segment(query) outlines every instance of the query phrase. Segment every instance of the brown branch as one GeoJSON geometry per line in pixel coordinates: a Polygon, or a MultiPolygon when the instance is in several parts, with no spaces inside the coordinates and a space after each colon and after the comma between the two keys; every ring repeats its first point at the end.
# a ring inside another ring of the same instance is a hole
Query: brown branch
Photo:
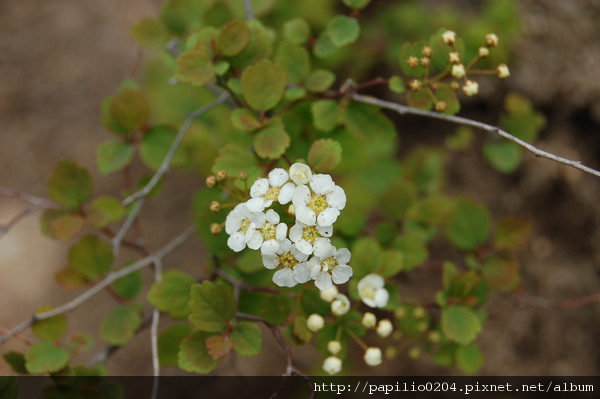
{"type": "Polygon", "coordinates": [[[63,207],[57,203],[53,201],[38,197],[13,189],[8,188],[6,187],[0,186],[0,195],[3,196],[16,198],[28,203],[36,207],[46,209],[63,209],[63,207]]]}
{"type": "Polygon", "coordinates": [[[21,212],[11,219],[10,221],[3,225],[0,225],[0,238],[6,234],[15,226],[22,220],[31,214],[37,211],[40,208],[37,206],[31,206],[21,212]]]}
{"type": "Polygon", "coordinates": [[[564,300],[555,300],[532,296],[525,294],[515,294],[513,298],[518,306],[526,306],[544,309],[559,309],[568,310],[577,308],[600,302],[600,292],[599,292],[582,297],[564,300]]]}

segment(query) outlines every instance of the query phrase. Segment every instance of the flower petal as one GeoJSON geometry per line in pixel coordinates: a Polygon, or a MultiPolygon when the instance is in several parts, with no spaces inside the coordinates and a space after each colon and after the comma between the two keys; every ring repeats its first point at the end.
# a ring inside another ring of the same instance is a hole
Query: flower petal
{"type": "Polygon", "coordinates": [[[346,265],[336,265],[332,270],[332,275],[333,281],[337,284],[341,284],[346,283],[353,274],[352,268],[350,266],[346,265]]]}
{"type": "Polygon", "coordinates": [[[332,279],[329,273],[324,272],[320,272],[315,280],[315,286],[321,290],[322,291],[329,289],[333,286],[332,281],[332,279]]]}
{"type": "Polygon", "coordinates": [[[326,226],[331,226],[337,219],[340,213],[339,209],[333,208],[328,208],[319,213],[319,214],[317,218],[317,222],[319,225],[326,226]]]}
{"type": "Polygon", "coordinates": [[[345,207],[347,198],[344,190],[340,186],[335,186],[331,193],[327,194],[326,197],[327,203],[331,206],[341,211],[345,207]]]}
{"type": "Polygon", "coordinates": [[[278,264],[278,257],[274,254],[262,254],[263,265],[268,269],[272,269],[276,267],[278,264]]]}
{"type": "Polygon", "coordinates": [[[231,235],[227,240],[227,244],[232,250],[236,252],[240,252],[242,250],[246,247],[245,234],[240,232],[236,232],[231,235]]]}
{"type": "Polygon", "coordinates": [[[279,286],[286,287],[294,287],[297,283],[297,281],[292,270],[292,269],[286,267],[274,273],[273,278],[273,282],[279,286]]]}
{"type": "Polygon", "coordinates": [[[261,234],[257,231],[253,231],[247,243],[247,246],[252,249],[256,250],[260,248],[263,241],[263,238],[261,234]]]}
{"type": "Polygon", "coordinates": [[[282,186],[288,181],[289,177],[288,173],[283,169],[281,168],[276,168],[271,171],[268,175],[268,181],[271,185],[273,187],[280,187],[282,186]]]}
{"type": "Polygon", "coordinates": [[[305,185],[301,185],[296,187],[293,194],[292,199],[293,204],[298,208],[298,207],[305,206],[309,201],[311,197],[310,189],[306,186],[305,185]]]}
{"type": "Polygon", "coordinates": [[[298,223],[296,223],[292,228],[291,226],[289,233],[289,237],[292,242],[296,242],[302,239],[303,228],[302,224],[298,223]]]}
{"type": "Polygon", "coordinates": [[[296,189],[296,186],[292,183],[285,183],[287,184],[283,185],[280,191],[278,198],[278,202],[281,204],[285,204],[289,203],[292,199],[293,196],[296,189]]]}
{"type": "Polygon", "coordinates": [[[303,185],[309,183],[312,176],[312,172],[309,166],[305,164],[299,163],[294,163],[289,170],[290,179],[298,185],[303,185]]]}
{"type": "Polygon", "coordinates": [[[302,264],[297,264],[293,269],[294,278],[295,278],[298,283],[305,283],[310,280],[311,280],[311,270],[307,268],[302,264]]]}
{"type": "Polygon", "coordinates": [[[260,247],[262,255],[263,254],[275,254],[279,248],[280,244],[277,240],[271,239],[272,240],[267,240],[262,243],[260,247]]]}
{"type": "Polygon", "coordinates": [[[297,250],[306,255],[309,255],[313,253],[313,246],[307,241],[303,239],[301,239],[295,243],[297,250]]]}
{"type": "Polygon", "coordinates": [[[318,174],[313,176],[311,180],[310,185],[314,192],[318,194],[325,195],[329,193],[334,189],[335,185],[330,175],[326,174],[318,174]]]}
{"type": "Polygon", "coordinates": [[[322,260],[327,258],[331,256],[335,253],[336,249],[331,244],[329,239],[325,238],[320,238],[315,241],[314,248],[314,255],[322,260]]]}
{"type": "Polygon", "coordinates": [[[331,225],[327,226],[317,225],[317,230],[320,235],[324,237],[331,237],[333,233],[333,226],[331,225]]]}
{"type": "Polygon", "coordinates": [[[261,178],[256,180],[253,184],[250,189],[250,194],[252,198],[256,198],[262,196],[268,192],[269,188],[269,180],[265,178],[261,178]]]}
{"type": "Polygon", "coordinates": [[[252,198],[247,201],[246,204],[248,208],[251,212],[262,212],[265,208],[267,205],[264,199],[260,197],[256,197],[258,198],[252,198]]]}
{"type": "Polygon", "coordinates": [[[315,212],[311,209],[305,206],[299,206],[296,210],[295,214],[297,221],[298,221],[307,225],[310,226],[314,225],[316,221],[316,216],[315,212]]]}
{"type": "Polygon", "coordinates": [[[337,260],[339,264],[346,264],[350,261],[351,257],[351,254],[349,250],[345,248],[340,248],[335,254],[337,260]]]}
{"type": "Polygon", "coordinates": [[[386,289],[382,288],[381,288],[376,291],[375,298],[374,297],[377,307],[382,308],[386,306],[388,302],[389,298],[389,293],[386,289]]]}
{"type": "Polygon", "coordinates": [[[273,209],[269,209],[266,213],[266,219],[269,223],[274,224],[278,224],[280,221],[280,217],[273,209]]]}

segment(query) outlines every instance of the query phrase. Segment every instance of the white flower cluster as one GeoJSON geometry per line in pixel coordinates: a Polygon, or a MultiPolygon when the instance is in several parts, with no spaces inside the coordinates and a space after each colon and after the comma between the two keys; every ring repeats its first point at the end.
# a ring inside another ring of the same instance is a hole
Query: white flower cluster
{"type": "Polygon", "coordinates": [[[353,274],[352,268],[348,265],[351,255],[347,248],[337,249],[330,242],[334,224],[346,203],[346,196],[344,190],[335,184],[329,174],[314,174],[306,164],[296,163],[289,168],[289,173],[281,168],[273,169],[266,178],[257,179],[251,187],[249,200],[236,206],[227,216],[224,229],[230,236],[227,243],[232,250],[239,252],[246,247],[261,251],[264,266],[269,269],[278,269],[273,276],[273,281],[280,286],[290,287],[313,280],[320,290],[329,290],[334,284],[344,284],[353,274]],[[290,228],[284,223],[280,223],[280,216],[272,209],[265,210],[275,202],[285,205],[292,201],[296,224],[290,228]]]}

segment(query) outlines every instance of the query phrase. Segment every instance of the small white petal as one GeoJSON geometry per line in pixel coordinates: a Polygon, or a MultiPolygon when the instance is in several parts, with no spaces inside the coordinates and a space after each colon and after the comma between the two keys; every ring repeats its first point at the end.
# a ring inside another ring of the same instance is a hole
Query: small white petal
{"type": "Polygon", "coordinates": [[[231,234],[227,241],[227,244],[232,250],[236,252],[240,252],[242,250],[246,247],[246,242],[244,237],[244,233],[238,232],[231,234]]]}
{"type": "Polygon", "coordinates": [[[268,180],[272,187],[280,187],[282,186],[288,181],[289,177],[288,173],[283,169],[281,168],[276,168],[271,171],[268,175],[268,180]]]}
{"type": "Polygon", "coordinates": [[[257,227],[255,228],[262,228],[267,221],[267,216],[263,213],[261,212],[251,213],[249,220],[257,227]]]}
{"type": "Polygon", "coordinates": [[[312,176],[312,172],[310,168],[306,165],[301,163],[296,163],[290,166],[289,173],[290,177],[292,181],[298,185],[308,184],[312,176]]]}
{"type": "Polygon", "coordinates": [[[254,198],[262,196],[266,194],[269,189],[269,180],[265,178],[261,178],[256,180],[250,189],[250,194],[252,198],[254,198]]]}
{"type": "Polygon", "coordinates": [[[234,210],[229,213],[226,219],[225,225],[225,229],[226,233],[231,235],[235,232],[239,231],[242,225],[242,220],[234,210]]]}
{"type": "Polygon", "coordinates": [[[311,226],[315,224],[316,220],[316,216],[315,212],[311,209],[305,206],[299,206],[296,210],[295,216],[298,221],[305,224],[306,225],[311,226]]]}
{"type": "Polygon", "coordinates": [[[296,248],[302,253],[306,255],[309,255],[313,253],[313,246],[307,241],[303,239],[302,239],[296,242],[296,248]]]}
{"type": "Polygon", "coordinates": [[[280,191],[278,198],[278,202],[282,204],[286,204],[290,202],[291,201],[293,196],[296,189],[296,186],[292,183],[285,183],[287,184],[283,185],[280,191]]]}
{"type": "Polygon", "coordinates": [[[270,240],[264,241],[260,247],[262,255],[263,254],[275,254],[279,248],[281,244],[276,240],[272,239],[270,240]]]}
{"type": "Polygon", "coordinates": [[[389,293],[386,289],[382,288],[381,288],[377,290],[375,295],[375,299],[374,299],[377,306],[377,307],[382,308],[386,306],[388,302],[389,298],[389,293]]]}
{"type": "Polygon", "coordinates": [[[328,273],[324,272],[320,272],[315,280],[315,286],[321,290],[322,291],[329,289],[333,286],[331,277],[328,273]]]}
{"type": "Polygon", "coordinates": [[[283,241],[285,238],[286,240],[287,230],[287,225],[284,223],[279,223],[276,228],[276,240],[279,241],[283,241]]]}
{"type": "Polygon", "coordinates": [[[248,247],[252,249],[256,250],[260,248],[263,241],[263,238],[261,234],[257,231],[253,231],[247,243],[248,247]]]}
{"type": "Polygon", "coordinates": [[[274,224],[278,224],[280,221],[280,217],[273,209],[269,209],[266,213],[266,219],[269,223],[274,224]]]}
{"type": "Polygon", "coordinates": [[[311,280],[311,271],[302,264],[297,264],[293,269],[294,278],[295,278],[298,283],[305,283],[310,280],[311,280]]]}
{"type": "Polygon", "coordinates": [[[292,198],[293,205],[294,204],[298,209],[298,207],[305,206],[309,201],[311,197],[310,189],[306,186],[302,185],[295,188],[292,198]]]}
{"type": "Polygon", "coordinates": [[[290,228],[289,237],[292,242],[297,242],[302,239],[303,228],[302,224],[298,223],[297,223],[292,227],[290,228]]]}
{"type": "Polygon", "coordinates": [[[332,225],[337,219],[340,213],[339,209],[333,208],[328,208],[320,212],[320,213],[317,218],[317,222],[319,225],[328,226],[332,225]]]}
{"type": "Polygon", "coordinates": [[[282,269],[275,272],[273,276],[273,282],[279,286],[286,287],[293,287],[297,284],[297,280],[294,276],[293,271],[289,268],[286,267],[282,269]]]}
{"type": "Polygon", "coordinates": [[[347,198],[343,189],[336,185],[332,192],[326,195],[327,204],[339,210],[343,210],[346,204],[347,198]]]}
{"type": "Polygon", "coordinates": [[[278,263],[278,259],[276,255],[274,254],[262,254],[263,265],[268,269],[272,269],[276,267],[278,263]]]}
{"type": "Polygon", "coordinates": [[[337,260],[339,264],[346,264],[350,261],[351,257],[351,254],[349,250],[345,248],[340,248],[335,254],[337,260]]]}
{"type": "Polygon", "coordinates": [[[263,198],[257,197],[258,198],[253,198],[249,199],[246,203],[248,208],[251,212],[262,212],[265,208],[267,206],[266,202],[263,198]]]}
{"type": "Polygon", "coordinates": [[[331,252],[331,248],[332,246],[329,238],[318,238],[317,240],[316,238],[314,245],[313,244],[314,252],[315,256],[317,256],[321,258],[326,258],[325,254],[331,252]]]}
{"type": "Polygon", "coordinates": [[[350,266],[346,265],[338,265],[333,268],[332,272],[332,276],[333,280],[336,284],[342,284],[346,283],[353,274],[352,268],[350,266]]]}
{"type": "Polygon", "coordinates": [[[327,226],[317,225],[317,230],[320,235],[324,237],[331,237],[333,233],[333,226],[327,226]]]}
{"type": "Polygon", "coordinates": [[[311,187],[315,193],[323,195],[330,193],[334,189],[335,185],[330,175],[326,174],[317,174],[312,177],[310,184],[311,187]]]}

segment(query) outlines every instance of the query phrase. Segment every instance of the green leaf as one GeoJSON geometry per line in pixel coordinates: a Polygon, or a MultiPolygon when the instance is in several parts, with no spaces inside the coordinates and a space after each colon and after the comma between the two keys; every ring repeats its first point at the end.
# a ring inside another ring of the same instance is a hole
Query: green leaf
{"type": "Polygon", "coordinates": [[[330,88],[335,81],[335,74],[329,70],[321,69],[316,69],[310,73],[307,77],[304,82],[306,89],[312,92],[319,93],[324,92],[330,88]]]}
{"type": "Polygon", "coordinates": [[[248,181],[254,181],[254,179],[259,177],[263,174],[258,166],[258,161],[256,157],[253,153],[246,149],[236,145],[228,144],[221,148],[213,166],[212,172],[216,173],[221,170],[225,171],[230,176],[237,176],[242,170],[249,174],[248,181]]]}
{"type": "Polygon", "coordinates": [[[351,263],[354,273],[354,278],[358,280],[370,273],[377,273],[382,261],[383,251],[379,243],[374,239],[370,237],[366,237],[356,240],[352,248],[352,259],[351,263]]]}
{"type": "Polygon", "coordinates": [[[465,251],[472,251],[484,243],[487,239],[489,232],[491,218],[487,209],[482,206],[475,203],[470,199],[458,199],[453,213],[446,227],[446,234],[449,240],[459,249],[465,251]]]}
{"type": "Polygon", "coordinates": [[[56,372],[67,366],[69,359],[69,353],[66,349],[59,348],[48,342],[40,342],[30,347],[25,355],[25,366],[28,372],[34,374],[43,374],[56,372]]]}
{"type": "Polygon", "coordinates": [[[426,243],[422,238],[414,235],[401,235],[396,238],[392,244],[392,247],[400,252],[403,257],[403,270],[411,270],[419,266],[429,258],[429,254],[426,243]]]}
{"type": "Polygon", "coordinates": [[[531,233],[532,228],[531,222],[523,218],[512,216],[507,216],[500,220],[496,229],[494,240],[494,246],[499,249],[517,250],[525,244],[531,233]]]}
{"type": "Polygon", "coordinates": [[[460,110],[460,103],[456,95],[455,91],[451,89],[449,85],[440,84],[437,89],[435,93],[436,100],[439,102],[443,101],[446,105],[445,110],[441,113],[452,115],[457,114],[460,110]]]}
{"type": "Polygon", "coordinates": [[[307,324],[307,318],[303,316],[297,316],[293,322],[293,335],[303,343],[309,342],[313,338],[313,333],[308,329],[307,324]]]}
{"type": "Polygon", "coordinates": [[[483,278],[491,289],[500,292],[508,291],[516,288],[520,281],[520,265],[518,260],[514,257],[508,254],[502,253],[497,253],[486,259],[482,267],[483,278]]]}
{"type": "Polygon", "coordinates": [[[217,360],[213,359],[208,352],[206,341],[214,334],[203,331],[197,331],[182,340],[178,356],[178,366],[185,371],[203,374],[208,373],[217,367],[221,360],[217,360]]]}
{"type": "MultiPolygon", "coordinates": [[[[50,318],[39,321],[33,324],[31,328],[35,335],[42,340],[51,342],[56,341],[66,335],[68,328],[67,318],[63,313],[50,318]]],[[[41,306],[36,309],[35,313],[39,314],[53,309],[51,306],[41,306]]]]}
{"type": "Polygon", "coordinates": [[[176,77],[181,81],[189,83],[195,86],[202,86],[211,81],[215,74],[214,65],[212,61],[212,51],[207,47],[203,45],[198,45],[195,49],[184,52],[179,55],[176,60],[176,64],[174,72],[176,77]]]}
{"type": "Polygon", "coordinates": [[[226,56],[232,56],[241,52],[248,44],[250,37],[250,30],[245,21],[239,20],[231,20],[222,27],[217,40],[217,44],[222,53],[226,56]]]}
{"type": "MultiPolygon", "coordinates": [[[[9,352],[3,355],[4,360],[8,363],[13,371],[19,374],[28,374],[25,364],[25,357],[22,353],[14,352],[9,352]]],[[[2,395],[2,389],[0,388],[0,397],[5,398],[2,395]]],[[[0,382],[0,387],[3,385],[0,382]]]]}
{"type": "Polygon", "coordinates": [[[189,315],[190,311],[187,305],[190,294],[190,288],[197,282],[194,278],[178,270],[169,270],[163,274],[161,282],[153,284],[148,294],[148,301],[155,307],[161,311],[169,313],[172,318],[177,319],[185,318],[189,315]]]}
{"type": "Polygon", "coordinates": [[[302,18],[298,17],[288,21],[284,23],[283,28],[283,37],[292,43],[300,45],[304,44],[308,39],[310,35],[310,27],[308,23],[302,18]]]}
{"type": "MultiPolygon", "coordinates": [[[[309,315],[315,313],[319,314],[325,317],[330,313],[330,304],[324,301],[320,297],[320,292],[316,288],[304,290],[301,296],[301,302],[303,311],[304,309],[304,314],[309,315]]],[[[352,253],[354,262],[355,253],[352,253]]],[[[304,321],[306,325],[306,317],[304,321]]]]}
{"type": "Polygon", "coordinates": [[[233,69],[242,69],[270,56],[273,50],[273,41],[274,37],[257,19],[246,22],[250,30],[250,39],[246,47],[238,54],[229,58],[228,59],[233,69]]]}
{"type": "Polygon", "coordinates": [[[484,355],[478,345],[474,344],[470,344],[470,345],[458,347],[455,354],[456,364],[460,370],[464,373],[468,375],[474,375],[480,370],[483,365],[484,361],[484,355]]]}
{"type": "Polygon", "coordinates": [[[307,77],[310,71],[310,56],[308,52],[304,47],[288,42],[281,42],[277,50],[275,57],[275,62],[285,70],[289,82],[296,83],[307,77]]]}
{"type": "Polygon", "coordinates": [[[132,88],[126,87],[107,103],[107,111],[105,125],[117,133],[129,133],[139,128],[145,123],[149,116],[150,112],[149,104],[144,95],[137,90],[132,88]]]}
{"type": "Polygon", "coordinates": [[[158,352],[159,362],[162,367],[178,365],[178,356],[180,345],[184,338],[186,338],[192,331],[188,326],[178,325],[173,325],[161,333],[158,339],[158,352]]]}
{"type": "Polygon", "coordinates": [[[113,197],[107,196],[102,196],[95,198],[87,214],[88,221],[96,228],[102,228],[121,219],[125,214],[125,208],[120,201],[113,197]]]}
{"type": "Polygon", "coordinates": [[[60,286],[66,290],[74,290],[85,286],[88,282],[86,278],[69,267],[65,267],[57,272],[54,277],[56,281],[60,286]]]}
{"type": "Polygon", "coordinates": [[[209,354],[213,359],[217,360],[227,355],[233,348],[233,344],[232,340],[228,334],[222,334],[218,335],[214,335],[206,339],[206,346],[209,354]]]}
{"type": "Polygon", "coordinates": [[[341,47],[354,42],[358,38],[360,31],[360,25],[356,19],[342,15],[338,15],[331,19],[327,26],[327,33],[333,45],[337,47],[341,47]]]}
{"type": "Polygon", "coordinates": [[[448,340],[464,345],[471,343],[476,337],[482,329],[481,321],[475,312],[471,308],[464,306],[451,306],[442,310],[441,323],[442,332],[448,340]]]}
{"type": "Polygon", "coordinates": [[[333,44],[327,31],[322,31],[319,35],[315,44],[313,47],[313,52],[316,57],[320,58],[324,58],[334,53],[338,48],[333,44]]]}
{"type": "Polygon", "coordinates": [[[99,171],[103,174],[108,174],[122,169],[131,163],[135,152],[135,148],[132,144],[123,142],[122,140],[108,140],[99,145],[96,150],[96,158],[99,171]]]}
{"type": "Polygon", "coordinates": [[[462,60],[464,59],[465,53],[465,45],[463,39],[458,37],[453,46],[450,46],[442,42],[442,34],[449,29],[443,27],[430,37],[429,44],[433,53],[431,58],[433,67],[441,71],[442,70],[450,65],[448,54],[451,52],[456,51],[460,54],[462,60]]]}
{"type": "MultiPolygon", "coordinates": [[[[171,127],[165,126],[154,126],[146,132],[142,138],[139,150],[140,157],[146,166],[154,170],[158,170],[165,158],[177,134],[171,127]]],[[[176,151],[171,161],[171,166],[179,166],[186,162],[186,158],[183,150],[180,146],[176,151]]]]}
{"type": "Polygon", "coordinates": [[[494,169],[507,174],[516,171],[522,161],[523,150],[517,143],[504,140],[502,141],[485,142],[483,149],[483,153],[487,161],[494,169]]]}
{"type": "Polygon", "coordinates": [[[332,171],[341,162],[342,156],[342,150],[341,145],[337,141],[330,139],[322,139],[314,141],[310,149],[308,155],[308,163],[314,171],[321,173],[327,173],[332,171]]]}
{"type": "Polygon", "coordinates": [[[258,129],[262,126],[256,117],[256,115],[251,110],[244,108],[237,108],[232,111],[230,116],[231,122],[234,128],[244,131],[250,131],[258,129]]]}
{"type": "Polygon", "coordinates": [[[113,257],[111,245],[92,235],[87,235],[80,239],[77,244],[73,245],[69,250],[68,259],[70,267],[76,272],[85,277],[91,280],[101,276],[107,273],[112,265],[113,257]]]}
{"type": "Polygon", "coordinates": [[[413,43],[405,42],[402,46],[400,50],[399,59],[399,63],[403,73],[409,77],[418,78],[422,77],[424,73],[424,69],[420,64],[414,68],[410,67],[407,62],[410,57],[415,57],[419,60],[422,56],[422,50],[425,46],[425,42],[419,42],[413,43]]]}
{"type": "Polygon", "coordinates": [[[405,83],[403,79],[401,77],[394,75],[388,80],[388,86],[391,91],[397,93],[402,93],[406,91],[405,83]]]}
{"type": "Polygon", "coordinates": [[[384,251],[382,256],[381,265],[377,273],[383,277],[391,277],[397,274],[404,269],[404,255],[401,251],[394,249],[390,249],[384,251]]]}
{"type": "Polygon", "coordinates": [[[234,350],[240,355],[245,356],[253,356],[259,353],[262,345],[261,330],[255,323],[243,321],[237,324],[237,326],[231,335],[234,350]]]}
{"type": "Polygon", "coordinates": [[[311,110],[314,126],[318,129],[325,132],[331,131],[334,127],[340,123],[341,119],[341,111],[336,101],[329,99],[315,101],[311,105],[311,110]]]}
{"type": "Polygon", "coordinates": [[[407,96],[408,104],[412,107],[425,110],[429,110],[433,108],[434,103],[432,98],[429,92],[425,89],[421,89],[416,91],[408,91],[407,96]]]}
{"type": "Polygon", "coordinates": [[[142,323],[141,305],[121,305],[112,309],[103,320],[100,327],[100,337],[106,342],[112,345],[123,345],[135,336],[135,333],[142,323]]]}
{"type": "Polygon", "coordinates": [[[66,347],[67,350],[73,354],[82,351],[88,350],[92,348],[94,344],[94,340],[90,334],[84,333],[74,333],[70,335],[66,347]]]}
{"type": "Polygon", "coordinates": [[[18,385],[17,381],[15,377],[9,376],[0,376],[0,398],[7,399],[17,399],[19,390],[18,389],[18,385]]]}
{"type": "Polygon", "coordinates": [[[136,24],[130,29],[130,34],[137,43],[143,47],[150,48],[163,48],[166,44],[169,38],[169,36],[165,27],[160,21],[152,19],[144,18],[136,24]]]}
{"type": "Polygon", "coordinates": [[[290,143],[290,137],[280,125],[274,124],[269,124],[258,132],[254,138],[254,148],[258,156],[262,158],[273,159],[277,159],[284,154],[290,143]]]}
{"type": "Polygon", "coordinates": [[[85,219],[81,216],[77,214],[69,214],[58,215],[50,220],[48,220],[48,227],[53,237],[63,242],[67,242],[77,235],[82,230],[85,225],[85,219]]]}
{"type": "Polygon", "coordinates": [[[360,10],[367,6],[370,2],[372,0],[343,0],[344,4],[347,6],[356,10],[360,10]]]}
{"type": "Polygon", "coordinates": [[[273,295],[268,293],[260,303],[259,314],[267,323],[274,325],[283,324],[292,309],[292,299],[288,296],[284,294],[273,295]]]}
{"type": "Polygon", "coordinates": [[[144,286],[144,282],[142,278],[141,272],[139,270],[125,276],[115,280],[112,286],[118,296],[126,300],[131,300],[138,296],[144,286]]]}
{"type": "Polygon", "coordinates": [[[79,166],[76,162],[66,159],[59,161],[48,181],[48,191],[49,195],[53,200],[61,205],[73,210],[78,210],[79,206],[91,197],[93,190],[93,181],[87,169],[79,166]]]}
{"type": "Polygon", "coordinates": [[[246,68],[242,74],[241,82],[244,98],[253,109],[261,111],[265,111],[274,108],[280,101],[285,88],[286,78],[286,74],[283,68],[269,60],[264,59],[246,68]]]}
{"type": "Polygon", "coordinates": [[[214,283],[210,281],[205,281],[201,284],[192,285],[190,293],[190,300],[188,305],[192,313],[189,316],[189,320],[193,326],[199,330],[210,332],[219,332],[225,330],[228,326],[229,320],[235,315],[236,307],[235,299],[231,287],[221,281],[214,283]]]}

